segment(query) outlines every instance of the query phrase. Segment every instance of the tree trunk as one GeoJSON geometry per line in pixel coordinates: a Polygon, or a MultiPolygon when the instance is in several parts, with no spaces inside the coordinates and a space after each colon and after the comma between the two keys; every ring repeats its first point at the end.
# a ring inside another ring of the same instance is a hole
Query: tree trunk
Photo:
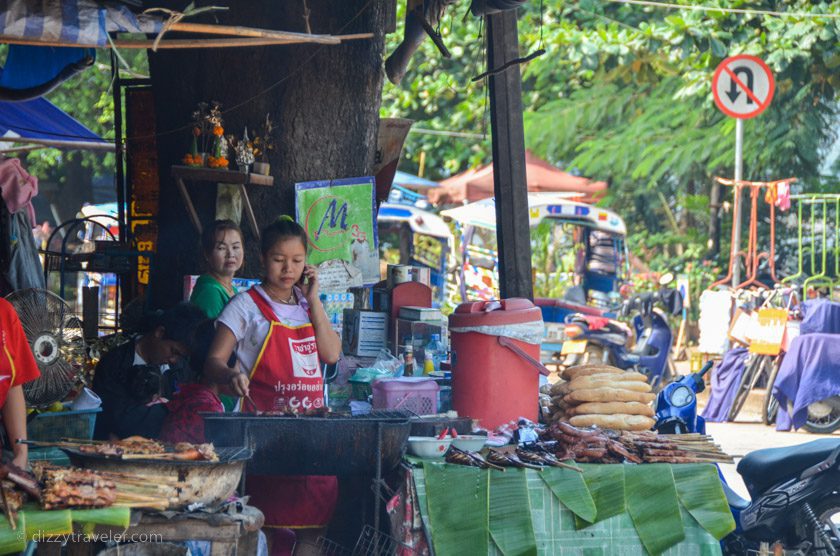
{"type": "MultiPolygon", "coordinates": [[[[282,214],[294,215],[294,183],[304,181],[370,175],[375,153],[381,96],[385,22],[388,0],[306,0],[271,1],[267,0],[197,2],[201,5],[228,5],[230,9],[195,21],[304,32],[303,6],[308,3],[312,33],[321,34],[376,33],[373,39],[351,41],[340,45],[307,45],[150,52],[150,68],[155,98],[161,183],[159,251],[152,268],[152,306],[168,306],[182,299],[183,276],[202,272],[198,235],[190,221],[169,169],[189,151],[191,114],[200,101],[219,101],[223,104],[225,133],[241,136],[246,125],[251,131],[260,128],[268,112],[275,124],[276,149],[269,156],[274,187],[247,186],[260,228],[282,214]]],[[[204,226],[214,220],[216,186],[205,183],[186,184],[204,226]]],[[[245,265],[239,275],[246,277],[260,276],[259,244],[242,218],[246,247],[245,265]]],[[[158,2],[172,9],[183,9],[182,1],[158,2]]]]}

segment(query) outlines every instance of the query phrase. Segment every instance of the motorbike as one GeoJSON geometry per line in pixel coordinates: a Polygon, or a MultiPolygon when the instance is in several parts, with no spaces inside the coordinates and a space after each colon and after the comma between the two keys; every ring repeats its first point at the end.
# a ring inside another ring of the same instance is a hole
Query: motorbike
{"type": "Polygon", "coordinates": [[[656,425],[657,431],[663,434],[677,434],[694,433],[705,434],[705,419],[697,413],[697,404],[696,395],[705,390],[705,376],[713,366],[713,362],[709,361],[698,372],[688,375],[677,381],[667,384],[658,394],[655,407],[656,425]]]}
{"type": "MultiPolygon", "coordinates": [[[[721,478],[722,486],[737,528],[721,541],[722,552],[728,556],[761,553],[762,544],[772,545],[779,543],[785,548],[784,555],[840,555],[840,439],[821,439],[796,446],[757,450],[746,455],[738,464],[737,471],[742,477],[750,496],[749,500],[741,497],[721,478]]],[[[700,371],[671,384],[659,392],[656,402],[656,429],[663,433],[705,433],[705,422],[697,413],[696,394],[705,389],[704,376],[712,366],[708,362],[700,371]]]]}
{"type": "Polygon", "coordinates": [[[570,315],[565,319],[564,333],[566,338],[562,350],[565,366],[595,363],[610,364],[622,369],[633,369],[646,374],[655,392],[675,377],[674,367],[670,355],[673,336],[668,320],[668,314],[677,315],[682,311],[682,297],[678,290],[666,287],[673,278],[666,275],[660,283],[661,287],[657,292],[637,294],[624,301],[621,312],[625,317],[634,314],[632,321],[633,331],[619,321],[578,313],[570,315]],[[628,349],[628,340],[635,332],[635,341],[632,348],[628,349]],[[657,305],[664,307],[665,311],[660,310],[657,305]]]}

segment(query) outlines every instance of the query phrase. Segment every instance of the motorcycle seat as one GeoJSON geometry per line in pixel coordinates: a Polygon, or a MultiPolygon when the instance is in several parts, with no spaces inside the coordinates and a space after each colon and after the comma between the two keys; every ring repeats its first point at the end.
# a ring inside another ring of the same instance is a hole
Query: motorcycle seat
{"type": "Polygon", "coordinates": [[[792,477],[828,458],[831,453],[840,446],[840,438],[836,439],[827,438],[816,440],[803,444],[787,447],[762,449],[747,454],[739,463],[737,468],[753,498],[759,493],[787,478],[792,477]]]}

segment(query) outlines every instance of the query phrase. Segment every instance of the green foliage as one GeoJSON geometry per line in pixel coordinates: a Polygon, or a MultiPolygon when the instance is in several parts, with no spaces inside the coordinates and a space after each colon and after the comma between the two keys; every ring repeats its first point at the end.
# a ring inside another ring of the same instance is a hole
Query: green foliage
{"type": "MultiPolygon", "coordinates": [[[[652,268],[689,271],[688,263],[703,258],[708,248],[709,193],[714,175],[731,177],[734,171],[734,121],[717,111],[709,87],[715,67],[727,56],[746,52],[763,58],[774,72],[777,85],[773,104],[763,115],[745,122],[744,179],[763,180],[797,176],[806,191],[818,191],[830,187],[819,173],[828,147],[835,139],[836,91],[840,84],[840,19],[656,9],[610,2],[547,0],[544,5],[542,36],[546,54],[522,67],[527,145],[537,154],[570,171],[610,182],[609,194],[603,203],[618,211],[629,224],[629,248],[652,268]]],[[[443,24],[444,40],[456,51],[451,61],[442,60],[429,41],[422,45],[401,87],[385,86],[382,114],[415,118],[419,127],[481,133],[488,127],[484,87],[467,81],[484,68],[481,22],[452,13],[443,24]]],[[[427,176],[438,178],[490,159],[490,141],[410,134],[403,169],[417,171],[420,151],[426,152],[427,176]]],[[[838,11],[835,3],[800,0],[712,0],[705,5],[794,12],[819,13],[838,11]]],[[[520,12],[520,52],[529,53],[540,45],[539,3],[533,2],[520,12]]],[[[387,40],[389,53],[401,39],[401,29],[387,40]]],[[[721,245],[728,246],[726,225],[721,245]]],[[[697,5],[689,0],[678,0],[682,4],[697,5]]]]}
{"type": "MultiPolygon", "coordinates": [[[[114,110],[112,80],[108,51],[97,50],[97,60],[93,66],[84,70],[77,75],[66,81],[46,96],[46,98],[100,136],[112,140],[114,136],[114,110]]],[[[113,154],[85,151],[66,151],[50,148],[44,148],[20,155],[29,172],[37,176],[42,180],[54,182],[64,185],[68,179],[65,164],[73,164],[81,167],[84,174],[91,178],[114,174],[115,159],[113,154]]],[[[129,65],[129,75],[148,75],[147,53],[143,50],[126,50],[120,53],[129,65]]],[[[0,55],[4,60],[8,46],[3,44],[0,48],[0,55]]]]}

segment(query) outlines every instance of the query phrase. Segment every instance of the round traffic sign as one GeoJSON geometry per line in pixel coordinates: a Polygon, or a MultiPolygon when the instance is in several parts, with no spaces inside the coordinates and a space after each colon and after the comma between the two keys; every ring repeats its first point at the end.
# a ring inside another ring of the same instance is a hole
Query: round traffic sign
{"type": "Polygon", "coordinates": [[[770,69],[761,59],[750,55],[737,55],[723,60],[714,73],[712,86],[715,103],[721,111],[734,118],[747,119],[758,115],[768,107],[773,97],[775,85],[774,79],[770,69]]]}

